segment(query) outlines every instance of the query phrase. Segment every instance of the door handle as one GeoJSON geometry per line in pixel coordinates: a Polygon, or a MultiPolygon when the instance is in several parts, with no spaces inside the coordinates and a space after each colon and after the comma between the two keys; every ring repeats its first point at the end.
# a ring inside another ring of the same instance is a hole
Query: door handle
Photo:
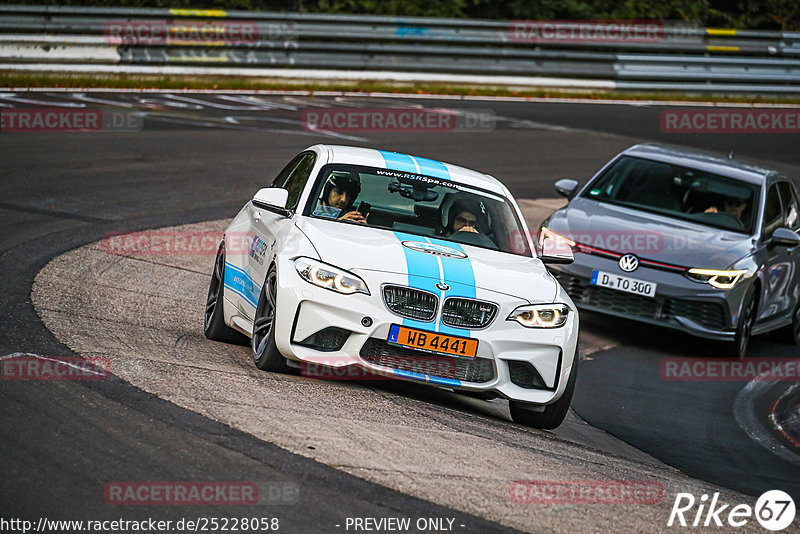
{"type": "Polygon", "coordinates": [[[260,221],[262,217],[262,212],[260,211],[256,211],[253,216],[254,220],[256,221],[260,221]]]}

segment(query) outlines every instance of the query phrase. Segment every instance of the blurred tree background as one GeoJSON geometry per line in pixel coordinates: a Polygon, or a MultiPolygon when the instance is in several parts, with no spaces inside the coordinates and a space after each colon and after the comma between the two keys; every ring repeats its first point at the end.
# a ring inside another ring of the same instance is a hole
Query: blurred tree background
{"type": "Polygon", "coordinates": [[[749,29],[800,30],[800,0],[532,0],[293,0],[282,2],[270,0],[21,0],[14,3],[48,5],[82,5],[115,7],[163,7],[316,13],[443,17],[511,20],[596,19],[659,19],[696,21],[705,26],[749,29]]]}

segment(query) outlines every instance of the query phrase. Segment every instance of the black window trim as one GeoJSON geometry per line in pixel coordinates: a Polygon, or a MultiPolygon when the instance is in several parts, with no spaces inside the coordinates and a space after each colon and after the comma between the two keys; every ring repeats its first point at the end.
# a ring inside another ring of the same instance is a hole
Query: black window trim
{"type": "MultiPolygon", "coordinates": [[[[311,218],[344,224],[354,224],[324,217],[314,216],[312,212],[314,206],[324,184],[320,180],[328,168],[337,165],[347,165],[356,168],[361,168],[369,170],[392,170],[367,165],[338,162],[330,162],[322,166],[314,178],[314,183],[310,190],[308,197],[301,213],[303,215],[311,218]]],[[[512,206],[518,206],[515,201],[512,205],[509,198],[502,194],[477,186],[470,185],[459,182],[453,181],[453,183],[471,190],[479,191],[484,193],[491,197],[502,199],[508,206],[519,229],[523,229],[522,222],[518,214],[512,206]]],[[[477,245],[469,245],[519,257],[531,258],[535,258],[536,254],[535,247],[529,247],[528,254],[519,254],[499,249],[491,249],[477,245]]],[[[430,237],[423,234],[419,234],[412,231],[403,231],[411,235],[418,235],[422,237],[430,237]]],[[[424,176],[429,176],[419,173],[409,173],[424,176]]],[[[430,176],[428,177],[440,180],[442,179],[430,176]]],[[[383,230],[393,231],[387,228],[383,230]]],[[[535,239],[531,237],[535,244],[535,239]]],[[[378,229],[384,228],[372,227],[378,229]]],[[[450,241],[445,238],[444,241],[450,241]]]]}
{"type": "Polygon", "coordinates": [[[631,154],[624,152],[619,154],[604,166],[581,188],[574,194],[573,198],[580,198],[601,203],[606,203],[637,211],[654,214],[687,222],[710,228],[754,237],[763,233],[763,217],[765,210],[767,188],[762,184],[755,184],[729,176],[700,169],[683,164],[631,154]],[[733,229],[701,222],[686,218],[675,217],[667,213],[657,210],[639,206],[632,206],[627,203],[593,197],[589,193],[595,184],[605,176],[608,171],[624,158],[636,159],[649,162],[675,166],[706,173],[721,178],[746,184],[755,187],[754,207],[759,206],[761,213],[755,213],[751,231],[733,229]],[[763,192],[763,206],[761,205],[762,187],[764,187],[763,192]],[[758,220],[761,214],[761,221],[758,220]]]}

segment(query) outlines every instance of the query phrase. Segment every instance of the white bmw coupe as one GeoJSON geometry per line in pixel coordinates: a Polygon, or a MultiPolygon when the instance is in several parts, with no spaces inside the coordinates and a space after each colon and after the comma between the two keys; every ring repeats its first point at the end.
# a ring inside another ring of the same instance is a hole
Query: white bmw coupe
{"type": "Polygon", "coordinates": [[[542,264],[571,262],[571,252],[543,250],[545,255],[537,258],[521,212],[505,186],[491,176],[439,161],[381,150],[316,144],[294,157],[269,186],[258,191],[228,226],[216,256],[204,318],[205,335],[212,340],[233,342],[243,334],[250,338],[254,362],[259,369],[276,372],[311,365],[332,369],[356,368],[376,376],[414,381],[489,398],[501,396],[509,400],[513,421],[548,430],[560,426],[570,405],[577,374],[578,313],[571,299],[542,264]]]}

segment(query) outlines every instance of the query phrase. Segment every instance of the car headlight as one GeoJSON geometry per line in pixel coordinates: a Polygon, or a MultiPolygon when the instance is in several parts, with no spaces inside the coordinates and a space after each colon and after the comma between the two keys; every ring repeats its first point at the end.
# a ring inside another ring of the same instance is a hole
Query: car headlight
{"type": "Polygon", "coordinates": [[[522,306],[514,310],[506,320],[514,320],[524,327],[533,328],[557,328],[562,326],[566,323],[570,310],[568,306],[563,304],[541,304],[537,305],[532,305],[522,306]]]}
{"type": "Polygon", "coordinates": [[[560,235],[554,232],[546,227],[542,226],[540,230],[539,238],[538,243],[541,249],[545,240],[549,238],[559,241],[568,245],[571,247],[575,247],[577,244],[576,242],[566,237],[560,235]]]}
{"type": "Polygon", "coordinates": [[[370,296],[366,283],[361,278],[354,274],[311,258],[302,257],[295,260],[294,265],[298,273],[303,279],[312,284],[317,286],[344,294],[363,293],[370,296]]]}
{"type": "Polygon", "coordinates": [[[686,277],[694,281],[707,283],[714,287],[721,289],[728,289],[733,288],[736,284],[747,271],[745,270],[720,270],[693,268],[686,272],[686,277]]]}

